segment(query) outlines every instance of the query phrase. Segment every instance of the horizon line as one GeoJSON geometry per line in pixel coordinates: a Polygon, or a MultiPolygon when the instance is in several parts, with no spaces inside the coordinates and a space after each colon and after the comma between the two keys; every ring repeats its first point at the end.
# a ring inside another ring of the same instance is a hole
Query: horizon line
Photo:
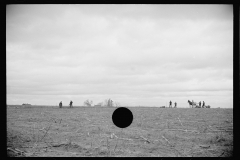
{"type": "MultiPolygon", "coordinates": [[[[125,107],[137,107],[142,108],[140,107],[144,108],[143,107],[147,108],[145,107],[152,108],[162,108],[163,106],[142,106],[138,105],[136,106],[112,106],[112,108],[125,107]]],[[[29,106],[37,106],[52,107],[60,107],[57,105],[47,105],[33,104],[35,105],[29,104],[29,106]]],[[[78,106],[72,106],[75,107],[109,107],[107,106],[80,106],[76,105],[78,106]]],[[[8,106],[23,106],[25,105],[19,104],[5,104],[8,106]]],[[[232,107],[210,107],[213,108],[224,108],[228,109],[229,108],[234,108],[232,107]]],[[[189,107],[176,107],[177,108],[191,108],[189,107]]],[[[64,105],[66,106],[62,106],[65,107],[69,107],[69,105],[64,105]]],[[[165,105],[165,108],[170,108],[171,107],[169,107],[167,107],[165,105]]],[[[175,107],[172,107],[171,108],[173,108],[175,107]]],[[[111,108],[110,106],[109,108],[111,108]]]]}

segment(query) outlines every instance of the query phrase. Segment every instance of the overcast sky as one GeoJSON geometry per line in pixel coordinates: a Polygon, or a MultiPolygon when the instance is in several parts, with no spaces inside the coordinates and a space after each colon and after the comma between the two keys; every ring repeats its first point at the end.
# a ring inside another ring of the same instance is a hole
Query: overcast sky
{"type": "Polygon", "coordinates": [[[189,107],[187,100],[202,101],[214,108],[220,107],[233,108],[233,10],[231,5],[8,5],[6,15],[6,44],[7,86],[7,104],[19,104],[26,103],[48,105],[55,105],[62,101],[64,105],[68,105],[71,99],[76,107],[82,104],[88,98],[96,104],[110,98],[124,106],[158,106],[169,105],[169,101],[177,102],[179,107],[189,107]]]}

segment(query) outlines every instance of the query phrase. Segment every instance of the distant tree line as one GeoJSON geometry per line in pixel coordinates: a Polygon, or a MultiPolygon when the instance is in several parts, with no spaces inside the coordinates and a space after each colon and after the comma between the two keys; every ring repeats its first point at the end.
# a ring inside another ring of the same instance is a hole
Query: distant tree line
{"type": "Polygon", "coordinates": [[[115,104],[113,103],[113,99],[112,101],[109,97],[109,99],[104,100],[104,102],[97,103],[97,104],[93,106],[92,103],[93,105],[93,101],[92,100],[88,100],[88,98],[85,102],[84,100],[84,104],[83,102],[84,106],[91,107],[119,107],[120,105],[120,103],[119,102],[115,102],[115,104]]]}

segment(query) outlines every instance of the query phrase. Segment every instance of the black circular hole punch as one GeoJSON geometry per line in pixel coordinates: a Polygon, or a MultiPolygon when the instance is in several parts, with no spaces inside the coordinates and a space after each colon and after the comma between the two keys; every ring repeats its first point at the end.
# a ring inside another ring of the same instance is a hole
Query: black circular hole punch
{"type": "Polygon", "coordinates": [[[112,120],[115,125],[120,128],[125,128],[131,125],[131,124],[133,120],[133,115],[131,111],[127,108],[123,107],[121,107],[117,108],[113,113],[112,116],[112,120]]]}

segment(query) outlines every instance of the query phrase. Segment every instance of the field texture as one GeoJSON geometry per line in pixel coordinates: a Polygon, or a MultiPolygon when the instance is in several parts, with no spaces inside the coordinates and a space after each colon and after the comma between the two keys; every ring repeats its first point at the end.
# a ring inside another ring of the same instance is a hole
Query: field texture
{"type": "Polygon", "coordinates": [[[7,106],[7,147],[8,156],[55,157],[61,157],[65,156],[70,157],[104,157],[108,156],[119,157],[227,157],[232,156],[233,146],[233,109],[181,108],[129,108],[132,112],[134,117],[133,122],[128,128],[122,129],[115,126],[112,121],[112,113],[117,108],[89,107],[68,108],[46,107],[35,107],[7,106]]]}

